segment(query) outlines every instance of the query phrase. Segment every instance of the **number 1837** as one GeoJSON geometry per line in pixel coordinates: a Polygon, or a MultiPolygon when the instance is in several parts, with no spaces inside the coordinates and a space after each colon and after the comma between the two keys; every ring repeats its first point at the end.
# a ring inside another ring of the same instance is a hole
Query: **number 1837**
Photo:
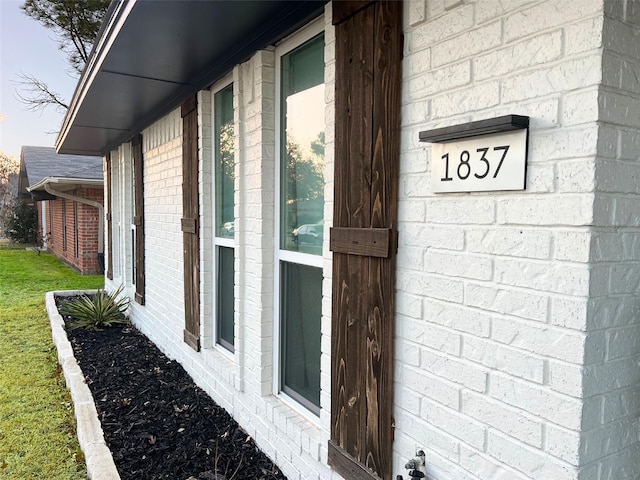
{"type": "Polygon", "coordinates": [[[433,144],[432,153],[432,183],[433,191],[437,193],[503,190],[524,190],[526,166],[526,129],[503,134],[489,135],[449,143],[433,144]]]}

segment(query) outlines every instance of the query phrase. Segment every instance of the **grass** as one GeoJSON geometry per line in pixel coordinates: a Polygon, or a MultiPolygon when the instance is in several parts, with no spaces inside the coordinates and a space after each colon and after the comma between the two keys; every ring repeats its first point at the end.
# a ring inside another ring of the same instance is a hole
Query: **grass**
{"type": "Polygon", "coordinates": [[[25,250],[24,246],[0,245],[0,478],[8,480],[40,479],[55,480],[75,480],[87,477],[75,432],[75,421],[72,404],[57,362],[57,355],[52,340],[44,302],[44,293],[52,290],[101,288],[104,283],[102,276],[82,276],[50,254],[25,250]]]}

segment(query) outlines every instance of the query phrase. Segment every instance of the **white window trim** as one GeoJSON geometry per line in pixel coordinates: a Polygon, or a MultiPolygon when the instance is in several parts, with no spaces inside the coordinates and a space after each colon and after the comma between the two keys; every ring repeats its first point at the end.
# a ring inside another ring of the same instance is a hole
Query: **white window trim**
{"type": "Polygon", "coordinates": [[[118,176],[119,204],[118,235],[120,244],[119,247],[119,260],[121,283],[125,285],[125,294],[131,298],[135,298],[135,290],[132,266],[133,250],[133,246],[131,242],[131,220],[133,216],[134,203],[131,197],[133,190],[129,183],[132,181],[133,158],[132,151],[133,149],[131,141],[120,146],[118,150],[119,166],[118,176]]]}
{"type": "Polygon", "coordinates": [[[289,262],[322,268],[324,259],[322,254],[318,255],[281,250],[280,245],[280,230],[281,192],[280,188],[281,162],[280,154],[281,150],[281,110],[280,106],[281,96],[281,57],[319,34],[324,33],[325,25],[323,15],[276,45],[275,54],[275,153],[275,197],[274,232],[276,236],[274,244],[274,332],[273,339],[274,343],[273,354],[273,394],[311,422],[320,426],[320,416],[292,397],[281,390],[281,318],[280,306],[281,262],[289,262]]]}
{"type": "Polygon", "coordinates": [[[108,193],[111,204],[112,224],[112,249],[111,253],[112,257],[113,279],[114,283],[123,283],[121,261],[121,212],[120,180],[121,160],[119,148],[111,152],[111,192],[108,193]]]}
{"type": "MultiPolygon", "coordinates": [[[[234,361],[238,351],[237,342],[238,336],[237,328],[234,328],[234,350],[232,351],[219,342],[217,314],[218,308],[218,247],[225,247],[234,249],[234,255],[237,254],[236,235],[232,238],[217,237],[216,232],[216,177],[215,154],[215,97],[217,93],[231,85],[235,94],[236,86],[233,79],[233,72],[230,72],[210,88],[211,128],[211,189],[212,193],[211,202],[212,257],[212,309],[210,323],[212,348],[234,361]]],[[[234,324],[237,324],[237,315],[235,315],[235,297],[234,299],[234,324]]],[[[238,134],[234,119],[234,138],[238,134]]],[[[237,152],[234,152],[234,160],[237,164],[237,152]]],[[[236,196],[234,191],[234,213],[236,209],[235,200],[236,196]]],[[[234,288],[234,297],[237,296],[237,288],[234,288]]],[[[234,263],[234,285],[236,267],[234,263]]],[[[234,216],[234,223],[238,220],[234,216]]],[[[235,104],[234,106],[234,117],[235,119],[235,104]]]]}
{"type": "Polygon", "coordinates": [[[136,227],[135,222],[136,200],[135,169],[134,162],[133,146],[131,142],[128,144],[130,151],[129,156],[130,160],[129,164],[128,177],[130,183],[128,191],[129,191],[129,209],[130,229],[129,239],[130,243],[130,250],[131,256],[129,260],[129,266],[131,282],[133,289],[133,298],[135,298],[136,272],[136,227]]]}

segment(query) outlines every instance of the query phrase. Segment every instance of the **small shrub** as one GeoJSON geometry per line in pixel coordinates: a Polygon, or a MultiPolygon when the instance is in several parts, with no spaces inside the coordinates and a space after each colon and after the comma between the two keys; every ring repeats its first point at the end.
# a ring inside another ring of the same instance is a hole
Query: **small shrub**
{"type": "Polygon", "coordinates": [[[130,301],[128,297],[118,298],[125,287],[121,286],[111,294],[102,289],[98,290],[96,294],[91,296],[83,295],[78,298],[66,301],[60,308],[60,314],[71,317],[70,325],[71,329],[81,328],[92,329],[97,329],[114,326],[124,326],[129,325],[129,320],[126,314],[130,301]]]}

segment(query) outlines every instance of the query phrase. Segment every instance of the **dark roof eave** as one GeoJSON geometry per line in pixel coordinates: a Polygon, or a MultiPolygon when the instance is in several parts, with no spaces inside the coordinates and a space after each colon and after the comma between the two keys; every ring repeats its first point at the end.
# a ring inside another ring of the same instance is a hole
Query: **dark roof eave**
{"type": "Polygon", "coordinates": [[[56,143],[57,152],[79,155],[104,155],[177,107],[192,95],[223,77],[237,64],[247,60],[252,53],[276,42],[322,13],[326,0],[287,1],[275,0],[196,2],[182,1],[148,2],[133,0],[115,1],[110,6],[90,60],[79,82],[56,143]],[[209,23],[221,28],[205,28],[209,23]],[[153,48],[158,55],[148,57],[153,48]],[[168,16],[172,23],[165,23],[168,16]]]}

